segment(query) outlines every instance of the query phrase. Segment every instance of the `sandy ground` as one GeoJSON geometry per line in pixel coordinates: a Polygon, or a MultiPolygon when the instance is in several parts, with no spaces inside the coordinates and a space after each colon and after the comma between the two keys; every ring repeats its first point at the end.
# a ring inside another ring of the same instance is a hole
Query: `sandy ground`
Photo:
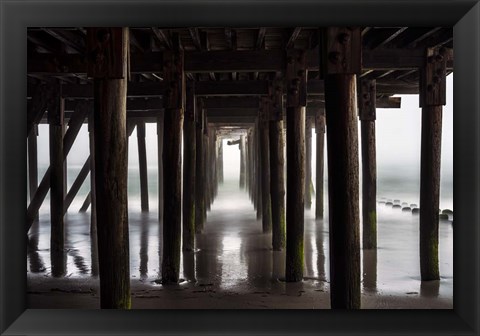
{"type": "MultiPolygon", "coordinates": [[[[281,280],[285,270],[285,253],[271,251],[271,235],[262,233],[261,226],[246,193],[226,184],[220,188],[218,196],[209,213],[204,232],[196,236],[196,252],[183,253],[181,264],[183,282],[178,285],[164,286],[157,284],[161,262],[161,225],[157,224],[157,212],[146,213],[130,212],[130,266],[132,290],[132,308],[139,309],[325,309],[330,308],[329,295],[328,216],[324,221],[315,221],[313,210],[307,210],[305,216],[305,254],[304,281],[297,283],[286,283],[281,280]]],[[[378,238],[379,244],[377,252],[362,251],[362,309],[451,309],[453,305],[453,227],[451,222],[440,222],[440,262],[441,280],[421,283],[419,274],[418,245],[418,216],[388,206],[383,203],[378,203],[378,238]]],[[[71,214],[67,215],[66,240],[66,251],[60,261],[49,254],[49,216],[41,216],[39,225],[33,228],[29,236],[28,267],[28,308],[99,308],[98,271],[96,264],[96,253],[89,234],[89,214],[71,214]],[[53,276],[60,269],[60,276],[53,276]]]]}

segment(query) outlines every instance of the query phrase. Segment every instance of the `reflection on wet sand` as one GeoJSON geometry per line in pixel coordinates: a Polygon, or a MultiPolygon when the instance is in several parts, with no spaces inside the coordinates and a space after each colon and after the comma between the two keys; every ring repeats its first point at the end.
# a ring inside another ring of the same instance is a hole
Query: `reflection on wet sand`
{"type": "MultiPolygon", "coordinates": [[[[237,187],[226,184],[219,188],[218,195],[209,212],[203,233],[196,235],[196,251],[182,253],[180,278],[186,280],[187,287],[192,286],[192,293],[234,293],[238,295],[256,295],[259,299],[247,307],[260,308],[268,306],[262,301],[264,297],[271,296],[284,299],[274,304],[290,304],[305,297],[305,308],[319,307],[328,308],[329,274],[328,215],[322,220],[314,220],[314,210],[307,210],[305,214],[305,258],[304,281],[297,283],[287,283],[283,282],[285,271],[285,251],[273,251],[271,247],[271,234],[263,234],[261,220],[257,220],[255,211],[246,194],[237,187]]],[[[378,215],[379,221],[378,237],[379,250],[362,250],[362,293],[370,298],[378,296],[397,296],[410,299],[414,297],[415,292],[419,297],[452,301],[453,277],[451,248],[452,240],[452,229],[450,225],[440,225],[442,281],[423,283],[419,281],[418,256],[418,218],[379,205],[378,215]]],[[[90,278],[91,283],[98,283],[98,269],[96,237],[90,234],[90,216],[86,213],[69,213],[66,217],[66,250],[54,253],[49,251],[49,216],[41,215],[39,224],[33,226],[28,237],[28,259],[29,287],[35,289],[35,274],[45,274],[45,278],[57,281],[90,278]]],[[[130,271],[132,280],[143,286],[144,290],[158,290],[162,251],[162,223],[158,223],[157,212],[143,213],[131,210],[129,215],[130,243],[130,271]]],[[[183,284],[168,292],[168,297],[175,298],[183,284]]],[[[233,304],[220,301],[219,306],[233,304]]],[[[166,291],[167,287],[159,286],[166,291]]]]}
{"type": "Polygon", "coordinates": [[[364,249],[362,255],[363,261],[362,259],[363,286],[363,290],[370,292],[377,292],[377,249],[364,249]]]}

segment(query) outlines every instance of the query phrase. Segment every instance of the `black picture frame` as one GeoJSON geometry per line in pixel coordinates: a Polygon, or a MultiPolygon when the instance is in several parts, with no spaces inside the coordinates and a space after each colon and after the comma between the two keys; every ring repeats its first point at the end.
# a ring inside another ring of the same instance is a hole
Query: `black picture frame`
{"type": "Polygon", "coordinates": [[[36,1],[0,0],[0,215],[0,332],[4,335],[102,335],[106,334],[127,335],[189,335],[236,334],[257,335],[352,334],[479,335],[479,283],[479,186],[480,36],[480,4],[476,0],[406,1],[353,0],[325,1],[219,1],[215,0],[143,1],[126,0],[112,1],[36,1]],[[178,311],[168,310],[121,311],[101,310],[26,310],[26,239],[25,235],[26,207],[26,61],[26,27],[31,26],[314,26],[331,26],[336,25],[415,26],[454,26],[454,198],[455,218],[454,249],[454,310],[393,311],[271,310],[195,310],[178,311]]]}

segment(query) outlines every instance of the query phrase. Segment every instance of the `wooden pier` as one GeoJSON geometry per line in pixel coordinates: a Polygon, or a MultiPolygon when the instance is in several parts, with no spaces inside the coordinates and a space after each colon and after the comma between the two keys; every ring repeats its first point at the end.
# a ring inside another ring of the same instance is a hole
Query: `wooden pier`
{"type": "Polygon", "coordinates": [[[239,186],[249,195],[256,211],[259,228],[266,234],[272,234],[272,250],[286,250],[285,281],[302,282],[304,271],[304,210],[315,206],[315,219],[324,220],[324,176],[328,175],[328,218],[330,246],[331,308],[360,309],[360,257],[363,250],[377,249],[375,124],[377,108],[400,108],[401,101],[394,94],[419,94],[422,111],[420,212],[420,259],[422,281],[439,280],[438,239],[442,107],[446,99],[445,81],[453,66],[453,29],[437,27],[378,27],[206,28],[200,27],[170,28],[31,28],[27,29],[28,53],[27,123],[30,203],[27,208],[27,232],[38,218],[38,211],[50,190],[51,246],[52,258],[64,258],[64,215],[90,172],[90,192],[80,211],[91,209],[91,233],[97,243],[102,308],[130,309],[130,292],[127,187],[128,138],[136,127],[139,157],[141,211],[150,211],[147,173],[146,124],[157,124],[158,162],[158,220],[163,229],[161,279],[164,284],[179,282],[181,251],[195,251],[196,235],[203,234],[207,214],[224,179],[223,140],[228,139],[230,145],[238,145],[240,160],[239,186]],[[90,154],[71,189],[66,191],[65,162],[81,126],[88,121],[90,154]],[[37,178],[37,131],[39,123],[49,123],[50,166],[39,184],[37,178]],[[316,162],[312,162],[312,140],[316,140],[316,162]],[[314,163],[317,177],[315,187],[311,179],[314,163]],[[361,138],[360,149],[358,143],[359,125],[361,138]],[[324,159],[329,168],[324,172],[324,159]]]}

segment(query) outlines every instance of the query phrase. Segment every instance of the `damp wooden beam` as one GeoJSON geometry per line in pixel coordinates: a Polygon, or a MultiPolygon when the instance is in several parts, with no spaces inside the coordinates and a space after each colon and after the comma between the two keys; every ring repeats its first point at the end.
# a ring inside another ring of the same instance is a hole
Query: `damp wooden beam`
{"type": "MultiPolygon", "coordinates": [[[[97,217],[96,208],[97,210],[96,201],[96,197],[95,176],[96,178],[95,169],[95,143],[94,120],[94,109],[89,110],[88,123],[89,140],[90,154],[90,189],[89,198],[91,203],[90,224],[90,233],[92,237],[98,237],[97,236],[97,217]]],[[[95,238],[92,244],[96,244],[97,239],[95,238]]]]}
{"type": "Polygon", "coordinates": [[[182,249],[185,251],[193,251],[195,247],[195,178],[196,160],[195,107],[195,88],[193,82],[191,85],[187,85],[186,98],[185,114],[183,134],[183,156],[184,160],[183,173],[183,226],[182,249]]]}
{"type": "Polygon", "coordinates": [[[357,107],[356,86],[356,74],[361,73],[361,32],[359,28],[330,27],[321,30],[322,38],[326,42],[321,54],[322,72],[325,82],[326,114],[328,154],[329,200],[329,222],[331,298],[331,308],[336,309],[359,309],[361,305],[360,298],[360,254],[359,221],[358,134],[356,114],[357,107]]]}
{"type": "Polygon", "coordinates": [[[324,213],[324,158],[325,136],[325,111],[319,108],[315,117],[316,148],[316,183],[315,216],[316,219],[323,219],[324,213]]]}
{"type": "Polygon", "coordinates": [[[223,184],[224,180],[224,169],[223,150],[223,141],[220,140],[218,150],[218,180],[220,184],[223,184]]]}
{"type": "Polygon", "coordinates": [[[270,191],[270,174],[269,141],[269,119],[271,106],[270,101],[266,96],[262,101],[259,112],[259,136],[261,175],[261,186],[262,208],[262,229],[264,233],[269,233],[272,229],[271,202],[270,191]]]}
{"type": "Polygon", "coordinates": [[[440,280],[438,248],[439,240],[438,234],[439,226],[439,206],[441,151],[442,117],[443,107],[446,103],[446,48],[434,48],[426,50],[424,67],[421,69],[422,73],[420,84],[421,89],[420,104],[422,111],[421,154],[420,203],[420,268],[422,281],[440,280]]]}
{"type": "Polygon", "coordinates": [[[205,121],[205,113],[202,99],[197,98],[196,102],[196,124],[195,122],[196,150],[195,175],[195,233],[201,233],[204,226],[205,200],[204,190],[205,188],[205,169],[204,146],[204,142],[203,137],[205,121]]]}
{"type": "Polygon", "coordinates": [[[239,142],[240,158],[240,172],[239,185],[241,189],[245,189],[246,173],[246,149],[245,136],[241,134],[239,142]]]}
{"type": "MultiPolygon", "coordinates": [[[[38,215],[38,212],[50,188],[51,171],[52,167],[49,166],[42,179],[27,209],[26,231],[28,232],[33,222],[38,215]]],[[[78,103],[76,111],[73,114],[68,123],[68,129],[63,139],[63,158],[65,159],[69,152],[87,114],[89,106],[85,103],[78,103]]]]}
{"type": "Polygon", "coordinates": [[[283,113],[283,89],[281,81],[277,81],[272,87],[271,92],[272,107],[269,121],[269,125],[270,177],[271,212],[272,220],[272,246],[274,251],[279,251],[285,249],[286,233],[285,202],[285,153],[284,155],[285,145],[284,128],[282,119],[283,113]]]}
{"type": "MultiPolygon", "coordinates": [[[[283,50],[254,50],[250,51],[229,50],[225,51],[195,51],[185,52],[185,72],[189,73],[232,72],[284,72],[286,64],[286,57],[283,50]]],[[[401,48],[378,48],[374,50],[363,50],[362,55],[364,70],[399,70],[418,69],[423,65],[424,48],[405,49],[401,48]]],[[[30,56],[27,61],[27,74],[57,75],[80,74],[85,74],[87,70],[87,56],[76,54],[44,54],[38,53],[30,56]]],[[[163,73],[163,64],[164,52],[153,52],[131,55],[131,73],[163,73]]],[[[318,49],[307,50],[306,60],[308,70],[319,70],[318,57],[319,53],[318,49]]],[[[453,68],[453,52],[449,48],[448,53],[448,68],[453,68]]]]}
{"type": "Polygon", "coordinates": [[[149,212],[149,205],[148,182],[148,175],[147,160],[145,135],[145,122],[140,122],[136,125],[137,131],[138,157],[139,163],[140,183],[141,205],[141,211],[145,212],[149,212]]]}
{"type": "Polygon", "coordinates": [[[53,252],[62,252],[64,249],[64,189],[64,179],[65,181],[64,168],[63,145],[64,101],[60,94],[60,90],[57,85],[54,90],[58,93],[48,105],[49,136],[50,174],[50,205],[51,223],[50,250],[53,252]]]}
{"type": "Polygon", "coordinates": [[[165,93],[164,133],[163,162],[163,200],[164,204],[163,221],[163,252],[161,276],[164,284],[179,282],[181,245],[181,224],[182,206],[181,173],[182,160],[181,153],[181,143],[184,115],[185,83],[184,62],[183,51],[180,50],[180,38],[177,32],[172,35],[172,50],[163,54],[163,70],[164,81],[169,85],[165,93]]]}
{"type": "Polygon", "coordinates": [[[376,150],[375,131],[376,109],[376,100],[372,97],[376,97],[376,84],[375,80],[361,80],[359,83],[359,104],[359,116],[361,128],[361,150],[362,172],[362,245],[364,250],[377,248],[377,222],[376,199],[377,191],[376,150]]]}
{"type": "Polygon", "coordinates": [[[287,142],[286,150],[287,162],[287,186],[286,209],[286,272],[285,277],[287,282],[295,282],[302,281],[303,277],[304,255],[304,210],[305,188],[305,109],[307,102],[306,92],[307,77],[306,56],[304,51],[292,50],[287,50],[287,55],[286,80],[287,84],[286,88],[287,92],[286,126],[287,142]]]}
{"type": "Polygon", "coordinates": [[[157,160],[158,164],[157,171],[158,181],[157,185],[158,201],[158,216],[159,222],[163,222],[164,204],[163,177],[164,179],[163,168],[163,159],[164,137],[164,113],[158,113],[155,118],[157,127],[157,160]]]}
{"type": "Polygon", "coordinates": [[[309,116],[306,117],[305,136],[305,153],[306,151],[305,158],[305,209],[311,209],[312,201],[312,191],[313,187],[312,182],[312,168],[311,170],[312,162],[312,118],[309,116]]]}
{"type": "Polygon", "coordinates": [[[64,203],[64,214],[66,214],[67,213],[70,206],[87,177],[90,171],[91,159],[90,155],[85,162],[76,178],[73,183],[70,189],[66,195],[64,203]]]}
{"type": "MultiPolygon", "coordinates": [[[[251,96],[260,96],[269,94],[269,82],[262,80],[243,80],[233,81],[223,80],[221,81],[201,81],[196,83],[196,96],[216,98],[222,98],[230,102],[241,97],[243,102],[259,98],[251,96]]],[[[154,98],[159,99],[158,108],[163,107],[162,98],[166,90],[166,86],[164,82],[129,82],[127,90],[127,95],[129,99],[142,98],[154,98]]],[[[419,94],[419,87],[417,83],[404,83],[386,78],[377,80],[377,94],[381,95],[406,94],[419,94]]],[[[93,99],[93,84],[62,84],[62,97],[70,99],[93,99]]],[[[40,86],[44,90],[36,93],[40,87],[33,85],[27,85],[27,98],[37,97],[37,101],[30,99],[28,104],[31,111],[42,111],[40,96],[43,99],[48,92],[45,85],[40,86]]],[[[323,80],[315,79],[310,79],[307,83],[307,91],[309,99],[313,99],[317,96],[323,97],[324,93],[324,84],[323,80]]],[[[205,108],[214,107],[215,99],[209,99],[205,108]]],[[[69,110],[68,100],[66,103],[66,111],[69,110]]],[[[130,109],[128,105],[129,101],[127,104],[127,110],[130,109]]],[[[228,107],[228,105],[224,105],[221,107],[228,107]]]]}
{"type": "Polygon", "coordinates": [[[97,56],[89,58],[88,67],[88,77],[94,78],[94,107],[95,165],[95,181],[97,216],[98,254],[100,282],[100,308],[131,309],[129,251],[129,240],[127,198],[127,183],[128,173],[126,115],[126,95],[128,74],[129,34],[128,28],[87,28],[87,54],[97,56]]]}
{"type": "Polygon", "coordinates": [[[37,143],[38,129],[38,125],[35,125],[32,132],[28,137],[28,170],[29,192],[29,199],[31,203],[37,190],[38,186],[38,158],[37,143]]]}

